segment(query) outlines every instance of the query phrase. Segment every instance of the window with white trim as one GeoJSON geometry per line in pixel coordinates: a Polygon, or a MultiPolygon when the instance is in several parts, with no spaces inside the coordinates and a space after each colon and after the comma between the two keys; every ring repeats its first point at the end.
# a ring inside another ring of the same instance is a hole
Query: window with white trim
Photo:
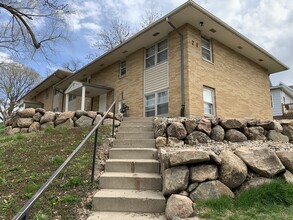
{"type": "Polygon", "coordinates": [[[145,68],[148,68],[167,60],[168,60],[168,45],[167,40],[164,40],[146,49],[145,54],[145,68]]]}
{"type": "Polygon", "coordinates": [[[120,72],[119,77],[121,78],[125,76],[126,74],[126,61],[121,61],[120,64],[120,72]]]}
{"type": "Polygon", "coordinates": [[[215,94],[214,89],[206,87],[204,87],[203,90],[204,109],[204,115],[211,116],[215,116],[215,94]]]}
{"type": "Polygon", "coordinates": [[[156,92],[156,93],[145,96],[145,116],[148,117],[168,115],[168,91],[166,90],[164,91],[156,92]]]}
{"type": "Polygon", "coordinates": [[[76,96],[71,94],[69,94],[69,101],[72,101],[76,99],[76,96]]]}
{"type": "Polygon", "coordinates": [[[212,51],[211,42],[210,40],[203,37],[201,39],[202,58],[205,60],[212,62],[212,51]]]}

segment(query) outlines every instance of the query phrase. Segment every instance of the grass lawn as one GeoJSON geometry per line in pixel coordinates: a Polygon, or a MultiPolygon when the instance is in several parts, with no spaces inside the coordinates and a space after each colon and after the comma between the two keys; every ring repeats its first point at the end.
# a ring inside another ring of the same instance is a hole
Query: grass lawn
{"type": "MultiPolygon", "coordinates": [[[[27,134],[18,134],[10,136],[5,136],[1,130],[3,130],[0,124],[0,169],[1,173],[0,178],[0,219],[11,219],[25,203],[42,185],[51,175],[65,160],[79,144],[89,131],[89,129],[81,129],[77,128],[67,129],[47,129],[46,132],[42,132],[27,134]]],[[[43,220],[50,219],[79,219],[81,209],[91,209],[91,201],[86,199],[88,195],[92,192],[90,185],[91,163],[92,158],[93,136],[90,142],[89,140],[84,147],[57,178],[35,205],[31,213],[31,219],[43,220]]],[[[106,134],[110,134],[110,129],[107,127],[103,127],[99,130],[102,138],[106,138],[106,134]]],[[[97,182],[93,188],[97,188],[97,182]]],[[[98,144],[103,142],[99,139],[98,144]]]]}
{"type": "Polygon", "coordinates": [[[271,220],[293,220],[293,184],[288,184],[280,180],[276,180],[271,183],[261,186],[261,187],[242,192],[234,199],[223,197],[219,199],[215,199],[204,201],[200,201],[196,202],[196,207],[199,213],[199,216],[207,219],[224,220],[271,220]]]}

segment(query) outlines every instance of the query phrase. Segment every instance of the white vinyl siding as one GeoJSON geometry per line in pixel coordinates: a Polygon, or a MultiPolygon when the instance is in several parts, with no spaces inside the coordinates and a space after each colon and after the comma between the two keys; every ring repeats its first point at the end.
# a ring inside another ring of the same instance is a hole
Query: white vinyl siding
{"type": "Polygon", "coordinates": [[[145,70],[145,94],[149,94],[162,89],[168,88],[169,84],[168,71],[168,62],[163,62],[159,64],[152,68],[149,68],[145,70]]]}

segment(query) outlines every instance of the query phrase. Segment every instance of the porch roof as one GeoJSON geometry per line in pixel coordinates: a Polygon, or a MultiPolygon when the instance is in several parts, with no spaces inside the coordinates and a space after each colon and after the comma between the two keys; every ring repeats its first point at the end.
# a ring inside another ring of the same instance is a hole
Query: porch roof
{"type": "Polygon", "coordinates": [[[106,93],[115,90],[112,88],[101,85],[88,83],[83,82],[73,81],[67,89],[66,88],[65,94],[70,94],[74,95],[79,96],[82,94],[82,87],[86,87],[84,88],[86,89],[85,96],[88,97],[92,98],[106,93]]]}

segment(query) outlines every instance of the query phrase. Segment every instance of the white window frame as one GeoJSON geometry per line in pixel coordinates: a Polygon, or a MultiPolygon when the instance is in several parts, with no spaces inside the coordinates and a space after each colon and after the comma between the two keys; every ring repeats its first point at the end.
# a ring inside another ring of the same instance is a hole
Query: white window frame
{"type": "Polygon", "coordinates": [[[203,88],[203,103],[204,111],[204,115],[207,116],[211,117],[216,116],[215,107],[215,89],[205,86],[203,88]],[[212,102],[207,102],[209,101],[204,100],[204,92],[207,91],[211,92],[212,100],[212,102]],[[212,106],[212,114],[205,112],[205,104],[213,105],[212,106]]]}
{"type": "Polygon", "coordinates": [[[155,109],[154,108],[155,114],[154,116],[150,116],[148,117],[164,116],[168,116],[169,110],[169,109],[168,107],[167,112],[166,114],[162,114],[158,115],[158,105],[162,104],[166,104],[167,103],[169,107],[169,93],[168,89],[163,89],[165,90],[156,91],[156,92],[145,95],[145,100],[144,104],[145,102],[144,113],[145,117],[147,117],[146,114],[148,111],[146,111],[146,106],[147,108],[146,101],[146,97],[148,96],[150,96],[154,95],[155,97],[155,101],[154,105],[155,109]],[[162,92],[167,92],[167,102],[166,102],[158,103],[158,94],[160,93],[164,93],[162,92]]]}
{"type": "Polygon", "coordinates": [[[213,61],[212,45],[212,41],[209,39],[202,36],[201,39],[201,43],[202,55],[202,59],[204,60],[212,63],[213,61]],[[203,57],[204,51],[208,53],[210,57],[210,59],[207,59],[204,55],[203,57]],[[204,46],[203,41],[204,41],[209,44],[209,47],[204,46]]]}
{"type": "Polygon", "coordinates": [[[147,69],[155,66],[160,63],[162,63],[168,61],[168,40],[166,39],[164,39],[155,44],[150,47],[146,48],[145,53],[145,69],[147,69]],[[163,54],[161,53],[166,53],[166,59],[159,61],[158,60],[160,54],[163,54]],[[154,59],[154,61],[152,65],[147,66],[147,60],[149,59],[154,59]],[[159,45],[163,43],[164,42],[166,42],[166,47],[162,48],[159,52],[159,45]],[[153,49],[154,51],[154,53],[152,53],[149,55],[147,54],[148,50],[150,50],[153,49]]]}
{"type": "Polygon", "coordinates": [[[119,78],[122,78],[126,76],[127,71],[126,64],[126,60],[124,60],[120,62],[120,65],[119,78]]]}

